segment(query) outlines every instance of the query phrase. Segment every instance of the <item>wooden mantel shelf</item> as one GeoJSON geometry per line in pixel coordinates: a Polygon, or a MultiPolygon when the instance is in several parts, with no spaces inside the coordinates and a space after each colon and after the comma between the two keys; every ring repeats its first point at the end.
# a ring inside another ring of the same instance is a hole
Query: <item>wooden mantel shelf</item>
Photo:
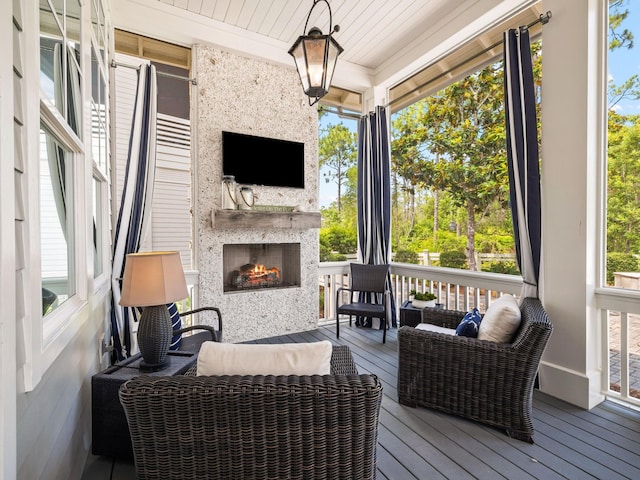
{"type": "Polygon", "coordinates": [[[214,229],[233,228],[248,228],[267,229],[271,228],[286,229],[309,229],[321,227],[321,214],[318,212],[278,212],[262,211],[240,210],[214,210],[212,213],[212,226],[214,229]]]}

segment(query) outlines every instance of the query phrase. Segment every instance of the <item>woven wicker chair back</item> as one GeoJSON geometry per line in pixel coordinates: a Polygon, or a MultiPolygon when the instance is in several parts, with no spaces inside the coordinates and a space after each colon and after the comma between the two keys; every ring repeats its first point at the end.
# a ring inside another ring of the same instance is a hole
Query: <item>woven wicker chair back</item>
{"type": "Polygon", "coordinates": [[[384,293],[386,281],[389,271],[389,264],[375,265],[351,263],[351,289],[359,291],[367,292],[384,293]]]}

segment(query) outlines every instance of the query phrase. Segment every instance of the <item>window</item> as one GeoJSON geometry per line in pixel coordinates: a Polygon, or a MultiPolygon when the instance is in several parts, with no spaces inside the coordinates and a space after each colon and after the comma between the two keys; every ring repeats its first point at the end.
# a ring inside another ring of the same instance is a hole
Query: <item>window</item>
{"type": "Polygon", "coordinates": [[[42,295],[42,316],[48,316],[77,293],[77,275],[79,254],[77,240],[80,233],[76,220],[77,201],[82,192],[77,190],[79,183],[76,153],[81,153],[82,121],[82,73],[80,65],[81,7],[78,0],[68,0],[59,2],[40,1],[40,90],[44,100],[40,136],[40,244],[42,295]],[[60,124],[60,116],[64,120],[65,124],[60,124]]]}
{"type": "Polygon", "coordinates": [[[93,249],[94,279],[98,277],[104,272],[104,249],[102,240],[104,237],[104,224],[102,216],[104,209],[104,204],[105,188],[106,184],[99,175],[94,175],[92,184],[93,188],[92,196],[93,202],[92,216],[93,218],[92,233],[93,249]]]}

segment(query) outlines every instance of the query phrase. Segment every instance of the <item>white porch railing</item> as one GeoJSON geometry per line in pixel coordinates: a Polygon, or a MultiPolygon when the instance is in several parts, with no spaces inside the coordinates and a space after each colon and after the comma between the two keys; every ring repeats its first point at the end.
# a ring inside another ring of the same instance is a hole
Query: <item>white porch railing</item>
{"type": "Polygon", "coordinates": [[[596,291],[597,305],[600,309],[602,376],[603,389],[608,396],[636,406],[640,407],[640,292],[627,289],[602,288],[596,291]]]}
{"type": "MultiPolygon", "coordinates": [[[[436,303],[442,303],[446,308],[467,311],[475,306],[483,313],[494,298],[504,293],[510,293],[517,296],[521,290],[522,280],[520,276],[507,275],[484,272],[474,272],[450,268],[425,266],[399,263],[391,263],[392,286],[398,317],[400,308],[404,301],[408,300],[410,291],[431,292],[437,296],[436,303]]],[[[321,262],[319,268],[319,280],[324,299],[323,317],[319,322],[324,323],[335,320],[335,296],[337,288],[349,285],[349,262],[321,262]]]]}

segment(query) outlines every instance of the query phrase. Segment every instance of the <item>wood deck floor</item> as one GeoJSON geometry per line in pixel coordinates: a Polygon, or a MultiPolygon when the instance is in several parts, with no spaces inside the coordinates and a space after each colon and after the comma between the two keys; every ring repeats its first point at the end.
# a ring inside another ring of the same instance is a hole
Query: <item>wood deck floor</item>
{"type": "MultiPolygon", "coordinates": [[[[335,339],[335,326],[322,327],[317,330],[265,339],[259,343],[303,342],[324,340],[349,345],[360,372],[377,374],[384,387],[379,429],[378,464],[378,479],[519,479],[640,479],[640,412],[608,401],[589,411],[577,408],[537,391],[534,395],[534,410],[535,444],[531,445],[508,437],[501,431],[459,418],[422,408],[409,408],[398,404],[396,390],[397,376],[396,329],[389,330],[386,345],[381,343],[382,335],[380,331],[347,326],[340,328],[341,338],[335,339]]],[[[125,462],[113,462],[107,458],[90,456],[83,478],[89,480],[135,480],[133,465],[125,462]]]]}

